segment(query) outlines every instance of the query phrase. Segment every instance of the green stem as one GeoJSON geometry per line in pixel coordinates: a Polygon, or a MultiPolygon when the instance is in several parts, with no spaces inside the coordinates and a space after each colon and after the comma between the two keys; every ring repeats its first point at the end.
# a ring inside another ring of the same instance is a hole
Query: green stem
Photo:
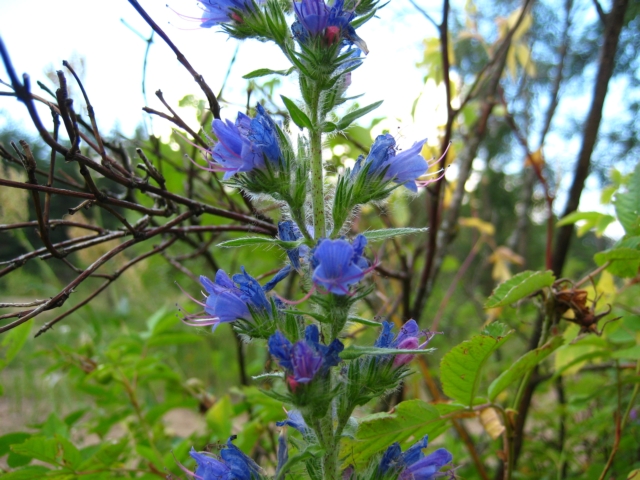
{"type": "Polygon", "coordinates": [[[321,131],[322,119],[319,118],[319,88],[315,85],[312,97],[312,101],[309,107],[313,124],[313,128],[310,132],[311,164],[311,192],[313,213],[314,233],[315,238],[318,239],[326,237],[325,205],[322,153],[322,135],[321,131]]]}
{"type": "Polygon", "coordinates": [[[330,408],[326,416],[320,420],[320,426],[321,436],[325,450],[324,456],[322,461],[323,467],[323,478],[326,480],[338,480],[340,476],[338,469],[338,447],[333,430],[333,414],[330,408]]]}

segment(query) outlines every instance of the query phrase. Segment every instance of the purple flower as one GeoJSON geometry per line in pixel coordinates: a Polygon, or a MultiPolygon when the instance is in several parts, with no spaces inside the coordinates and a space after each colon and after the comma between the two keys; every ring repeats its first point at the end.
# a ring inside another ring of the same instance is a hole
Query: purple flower
{"type": "Polygon", "coordinates": [[[235,446],[232,441],[237,437],[233,436],[228,439],[227,443],[220,452],[220,457],[214,456],[206,452],[197,452],[192,448],[190,455],[196,462],[197,466],[194,473],[183,468],[188,474],[200,480],[251,480],[260,475],[261,471],[260,467],[250,458],[235,446]]]}
{"type": "MultiPolygon", "coordinates": [[[[201,27],[208,28],[219,24],[228,23],[232,20],[239,23],[243,23],[242,15],[253,12],[253,4],[252,0],[199,0],[204,9],[202,20],[201,27]]],[[[256,4],[262,4],[264,0],[256,0],[256,4]]]]}
{"type": "MultiPolygon", "coordinates": [[[[424,348],[431,340],[436,332],[420,331],[420,330],[415,320],[411,319],[402,327],[396,338],[392,331],[394,326],[392,322],[383,321],[383,326],[382,331],[379,336],[374,345],[376,347],[381,348],[402,349],[415,350],[424,348]],[[425,337],[425,341],[420,345],[419,337],[425,337]]],[[[394,356],[393,367],[397,368],[410,362],[416,356],[413,354],[399,354],[394,356]]]]}
{"type": "Polygon", "coordinates": [[[220,323],[226,323],[241,319],[247,320],[251,319],[251,310],[266,312],[270,311],[271,305],[265,293],[273,288],[275,284],[287,275],[291,269],[286,267],[264,286],[260,285],[257,280],[250,275],[241,267],[242,273],[234,275],[231,279],[224,270],[218,270],[214,282],[205,276],[200,276],[200,281],[205,290],[205,303],[192,299],[204,307],[204,314],[187,315],[182,321],[192,326],[212,326],[213,332],[220,323]]]}
{"type": "Polygon", "coordinates": [[[312,250],[311,259],[311,264],[314,269],[312,277],[314,284],[325,289],[329,292],[343,296],[349,292],[349,286],[358,282],[362,279],[368,266],[368,262],[362,257],[367,241],[364,236],[358,235],[352,244],[343,239],[332,240],[324,239],[312,250]]]}
{"type": "Polygon", "coordinates": [[[311,37],[322,36],[329,45],[342,41],[346,45],[356,45],[364,52],[369,53],[365,42],[356,34],[354,28],[349,24],[355,15],[355,11],[344,10],[344,0],[336,0],[330,8],[323,0],[301,0],[293,3],[297,20],[292,26],[292,32],[299,42],[305,43],[311,37]]]}
{"type": "Polygon", "coordinates": [[[319,332],[316,325],[308,325],[305,331],[305,339],[292,344],[279,330],[269,338],[268,343],[269,352],[286,371],[286,380],[291,389],[295,391],[299,384],[309,383],[318,375],[326,375],[329,368],[338,364],[341,360],[339,353],[344,349],[344,345],[336,338],[328,347],[319,343],[319,332]]]}
{"type": "Polygon", "coordinates": [[[420,154],[426,139],[415,143],[412,147],[396,154],[396,141],[389,133],[377,137],[373,144],[367,157],[360,156],[356,162],[351,174],[353,179],[365,168],[367,177],[382,176],[383,181],[391,181],[403,185],[413,192],[417,192],[417,187],[422,185],[416,182],[417,178],[425,174],[430,165],[420,154]]]}
{"type": "Polygon", "coordinates": [[[271,163],[274,168],[280,168],[282,155],[278,141],[278,131],[275,123],[260,104],[257,104],[257,116],[253,120],[239,111],[235,124],[229,120],[224,121],[217,119],[213,119],[212,128],[218,140],[211,152],[212,161],[209,162],[209,171],[223,171],[225,180],[237,173],[248,172],[254,169],[266,169],[265,159],[271,163]]]}
{"type": "Polygon", "coordinates": [[[398,443],[392,444],[384,453],[379,466],[376,478],[382,478],[388,473],[399,472],[399,480],[429,480],[433,479],[442,467],[451,462],[453,457],[450,452],[442,448],[437,450],[426,456],[421,451],[427,447],[428,440],[428,436],[426,436],[403,453],[398,443]]]}

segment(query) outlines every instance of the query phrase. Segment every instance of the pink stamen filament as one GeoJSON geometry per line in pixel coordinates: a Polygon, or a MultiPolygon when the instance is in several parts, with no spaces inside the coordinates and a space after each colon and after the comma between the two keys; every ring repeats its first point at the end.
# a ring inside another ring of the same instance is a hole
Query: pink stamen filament
{"type": "Polygon", "coordinates": [[[284,303],[290,305],[297,305],[302,303],[309,299],[316,290],[315,286],[311,288],[311,289],[302,299],[295,301],[286,299],[277,294],[274,295],[284,303]]]}

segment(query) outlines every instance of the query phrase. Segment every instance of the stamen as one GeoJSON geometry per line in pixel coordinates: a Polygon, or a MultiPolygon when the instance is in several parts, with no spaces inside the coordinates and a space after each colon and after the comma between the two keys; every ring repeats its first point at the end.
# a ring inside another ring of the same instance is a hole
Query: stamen
{"type": "Polygon", "coordinates": [[[276,297],[284,303],[290,305],[297,305],[302,303],[309,299],[314,292],[315,294],[316,288],[315,286],[311,288],[311,290],[301,299],[296,301],[285,299],[286,298],[280,296],[279,294],[275,293],[276,297]]]}

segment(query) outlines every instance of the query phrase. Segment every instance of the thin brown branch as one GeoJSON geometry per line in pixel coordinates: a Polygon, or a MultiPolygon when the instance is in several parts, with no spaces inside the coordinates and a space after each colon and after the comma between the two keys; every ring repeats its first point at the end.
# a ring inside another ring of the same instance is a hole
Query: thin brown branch
{"type": "Polygon", "coordinates": [[[202,90],[208,100],[210,109],[215,119],[220,119],[220,106],[213,92],[202,76],[196,72],[186,58],[158,25],[153,20],[140,5],[137,0],[129,0],[129,2],[143,18],[152,29],[163,39],[176,55],[178,60],[188,71],[202,90]]]}
{"type": "Polygon", "coordinates": [[[195,215],[200,212],[193,211],[189,211],[177,216],[165,224],[159,227],[151,229],[130,240],[122,243],[103,255],[91,265],[81,274],[72,281],[57,294],[48,301],[35,309],[20,312],[19,319],[7,325],[0,327],[0,334],[17,327],[30,319],[45,311],[62,306],[69,297],[71,293],[95,271],[111,259],[131,246],[160,234],[164,233],[172,227],[195,215]]]}
{"type": "Polygon", "coordinates": [[[151,256],[163,251],[174,243],[177,239],[173,237],[156,246],[154,246],[152,250],[141,255],[131,260],[110,275],[107,281],[103,283],[100,287],[82,301],[67,311],[42,326],[34,336],[37,337],[49,330],[57,323],[88,303],[118,278],[124,272],[129,268],[139,262],[151,256]]]}

